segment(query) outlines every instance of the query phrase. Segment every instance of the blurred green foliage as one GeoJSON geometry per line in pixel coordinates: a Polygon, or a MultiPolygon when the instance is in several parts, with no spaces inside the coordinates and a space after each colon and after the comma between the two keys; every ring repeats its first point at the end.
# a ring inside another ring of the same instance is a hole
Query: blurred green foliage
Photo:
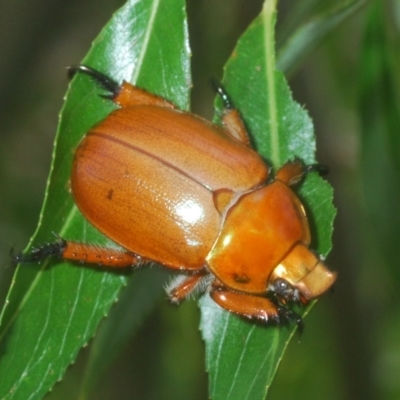
{"type": "MultiPolygon", "coordinates": [[[[340,273],[332,296],[326,295],[307,317],[305,333],[291,343],[270,392],[270,399],[304,398],[345,399],[397,399],[400,395],[400,343],[397,332],[400,326],[400,309],[397,294],[400,278],[397,266],[400,234],[399,207],[399,92],[400,6],[397,0],[370,0],[342,24],[337,26],[302,62],[292,74],[290,83],[296,100],[307,108],[314,121],[318,146],[318,160],[330,166],[329,180],[335,188],[335,203],[339,211],[335,226],[334,247],[327,264],[340,273]]],[[[35,229],[43,197],[59,110],[66,87],[64,66],[78,62],[86,52],[92,40],[123,0],[105,3],[52,0],[22,0],[17,2],[7,1],[0,3],[0,90],[2,95],[0,149],[0,177],[2,188],[0,199],[0,297],[4,298],[13,272],[8,257],[10,247],[23,248],[35,229]]],[[[160,298],[160,303],[126,350],[120,355],[90,398],[207,399],[207,379],[204,369],[204,351],[198,328],[198,311],[195,302],[187,302],[175,310],[160,298]]],[[[188,4],[190,37],[193,54],[192,67],[194,79],[193,110],[211,119],[214,94],[208,82],[211,76],[221,77],[222,68],[238,37],[260,11],[262,1],[228,0],[199,1],[190,0],[188,4]]],[[[300,26],[331,10],[339,2],[308,0],[297,2],[281,0],[278,18],[278,44],[283,42],[300,26]]],[[[85,348],[61,384],[55,387],[49,399],[78,398],[88,352],[85,348]]]]}

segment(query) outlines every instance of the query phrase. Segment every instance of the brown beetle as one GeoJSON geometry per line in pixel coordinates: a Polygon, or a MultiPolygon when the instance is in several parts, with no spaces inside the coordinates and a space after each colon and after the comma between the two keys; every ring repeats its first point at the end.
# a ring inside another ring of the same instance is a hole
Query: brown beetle
{"type": "Polygon", "coordinates": [[[33,250],[30,254],[17,256],[17,261],[34,261],[54,254],[64,259],[116,268],[138,266],[149,260],[180,272],[181,277],[168,289],[171,301],[178,303],[198,287],[209,292],[213,300],[225,309],[245,317],[267,321],[271,319],[280,322],[295,319],[299,325],[302,319],[286,305],[290,303],[307,303],[330,288],[336,277],[308,247],[311,239],[309,226],[303,205],[291,187],[302,179],[304,175],[316,167],[306,167],[297,159],[282,166],[271,180],[269,168],[250,146],[248,135],[237,110],[233,109],[226,94],[219,89],[226,106],[221,127],[190,113],[179,110],[170,102],[125,82],[121,86],[102,73],[85,66],[81,66],[71,71],[88,74],[111,93],[110,98],[120,107],[91,129],[83,139],[76,151],[71,176],[71,187],[74,200],[82,213],[98,230],[117,243],[125,250],[102,248],[90,244],[60,240],[33,250]]]}

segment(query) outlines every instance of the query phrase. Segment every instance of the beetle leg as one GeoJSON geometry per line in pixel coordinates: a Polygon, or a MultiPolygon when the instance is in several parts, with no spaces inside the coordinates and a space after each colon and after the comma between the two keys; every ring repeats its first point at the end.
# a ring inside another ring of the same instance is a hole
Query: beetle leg
{"type": "Polygon", "coordinates": [[[241,142],[245,145],[251,147],[250,140],[246,129],[238,111],[235,108],[230,110],[225,110],[224,114],[222,118],[223,125],[227,132],[233,137],[241,142]]]}
{"type": "Polygon", "coordinates": [[[80,65],[78,66],[68,67],[68,76],[71,80],[78,72],[88,75],[95,80],[95,82],[101,86],[102,88],[110,93],[110,96],[106,96],[112,99],[117,95],[120,89],[120,85],[114,80],[108,76],[92,68],[88,67],[84,65],[80,65]]]}
{"type": "Polygon", "coordinates": [[[320,175],[325,175],[328,171],[328,167],[320,164],[313,164],[305,166],[303,162],[300,159],[296,158],[294,160],[290,161],[285,164],[277,171],[276,175],[276,179],[281,181],[290,186],[294,185],[300,182],[306,174],[312,172],[316,172],[320,175]]]}
{"type": "Polygon", "coordinates": [[[303,162],[297,158],[292,161],[290,161],[285,164],[277,171],[276,175],[276,179],[281,181],[290,186],[299,183],[303,178],[306,172],[306,169],[303,162]]]}
{"type": "Polygon", "coordinates": [[[301,317],[293,311],[281,305],[275,304],[272,300],[265,297],[251,295],[230,291],[218,286],[211,290],[210,295],[215,302],[223,308],[229,311],[249,319],[256,319],[264,323],[272,320],[279,324],[285,324],[294,321],[298,326],[301,331],[303,327],[303,323],[301,317]]]}
{"type": "Polygon", "coordinates": [[[251,147],[250,140],[248,134],[241,117],[237,109],[235,109],[227,93],[221,84],[219,84],[214,81],[213,83],[217,92],[221,98],[224,104],[224,112],[222,118],[222,122],[225,129],[228,134],[235,139],[238,140],[247,146],[251,147]]]}
{"type": "Polygon", "coordinates": [[[120,88],[119,92],[117,94],[113,99],[114,102],[122,107],[129,107],[139,105],[148,105],[164,107],[169,108],[177,108],[174,104],[159,96],[150,93],[143,89],[141,89],[125,81],[124,81],[120,88]]]}
{"type": "Polygon", "coordinates": [[[124,268],[137,266],[146,261],[136,254],[122,250],[91,245],[65,240],[60,238],[55,242],[46,244],[36,248],[27,254],[20,254],[13,256],[14,263],[23,263],[38,262],[48,257],[54,256],[66,260],[77,262],[83,264],[93,264],[99,266],[114,268],[124,268]]]}
{"type": "Polygon", "coordinates": [[[321,164],[311,164],[306,167],[306,173],[312,172],[316,172],[321,176],[327,175],[329,171],[329,167],[325,165],[321,164]]]}
{"type": "Polygon", "coordinates": [[[254,296],[246,294],[230,291],[222,287],[213,287],[210,293],[211,298],[219,305],[223,308],[238,315],[251,319],[257,319],[261,321],[266,322],[272,319],[277,322],[279,322],[279,311],[277,305],[273,303],[270,299],[264,297],[254,296]]]}
{"type": "Polygon", "coordinates": [[[128,107],[138,105],[153,105],[171,108],[175,108],[175,105],[161,97],[150,93],[131,84],[125,81],[121,85],[108,76],[90,67],[84,65],[80,65],[76,67],[69,67],[69,76],[72,77],[77,73],[83,73],[91,77],[104,89],[110,94],[101,96],[111,100],[122,107],[128,107]]]}
{"type": "Polygon", "coordinates": [[[278,306],[279,320],[280,323],[284,324],[288,323],[295,322],[297,326],[300,333],[302,333],[304,326],[304,324],[302,318],[295,312],[283,306],[278,306]]]}
{"type": "Polygon", "coordinates": [[[172,281],[170,285],[166,288],[169,298],[172,303],[177,304],[194,292],[193,291],[197,289],[200,284],[201,286],[201,281],[205,279],[208,274],[201,271],[200,273],[192,275],[186,276],[179,275],[177,280],[172,281]]]}

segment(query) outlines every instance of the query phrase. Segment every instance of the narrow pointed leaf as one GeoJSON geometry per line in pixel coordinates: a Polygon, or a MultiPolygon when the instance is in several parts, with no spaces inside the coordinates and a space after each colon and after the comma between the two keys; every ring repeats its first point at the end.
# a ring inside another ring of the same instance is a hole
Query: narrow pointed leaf
{"type": "MultiPolygon", "coordinates": [[[[294,157],[300,157],[306,164],[315,163],[315,142],[312,123],[306,111],[299,105],[293,101],[289,88],[281,72],[277,71],[275,66],[274,33],[276,13],[274,1],[266,1],[262,12],[241,37],[226,66],[223,83],[235,105],[240,111],[257,149],[262,155],[275,169],[294,157]]],[[[209,298],[204,297],[201,302],[202,317],[201,328],[206,345],[206,363],[210,378],[210,397],[214,400],[264,399],[289,341],[296,328],[270,325],[265,326],[246,321],[219,308],[209,298]]],[[[329,185],[317,175],[313,174],[308,176],[301,189],[301,197],[304,201],[312,223],[313,243],[312,247],[325,256],[330,249],[332,225],[335,212],[332,202],[332,191],[329,185]]]]}
{"type": "Polygon", "coordinates": [[[286,73],[292,72],[307,55],[317,46],[321,43],[323,39],[341,23],[354,14],[365,2],[364,0],[355,0],[348,2],[344,2],[329,12],[313,19],[302,26],[291,36],[279,51],[277,61],[277,68],[286,73]]]}
{"type": "MultiPolygon", "coordinates": [[[[60,263],[55,260],[47,260],[38,265],[20,266],[17,270],[1,316],[0,339],[0,399],[40,399],[63,375],[65,370],[75,359],[78,351],[94,334],[99,322],[108,312],[127,280],[126,275],[79,267],[69,263],[60,263]]],[[[131,0],[117,12],[95,41],[84,63],[96,68],[118,80],[124,79],[138,84],[168,98],[184,109],[188,108],[188,90],[190,82],[188,45],[183,1],[171,2],[167,0],[131,0]]],[[[38,228],[29,247],[54,240],[53,231],[66,238],[103,245],[115,246],[86,222],[74,205],[69,192],[69,177],[74,150],[85,132],[115,107],[111,102],[99,97],[100,90],[89,77],[78,76],[72,83],[61,115],[46,196],[38,228]]],[[[139,314],[148,307],[139,300],[134,311],[139,314]]]]}

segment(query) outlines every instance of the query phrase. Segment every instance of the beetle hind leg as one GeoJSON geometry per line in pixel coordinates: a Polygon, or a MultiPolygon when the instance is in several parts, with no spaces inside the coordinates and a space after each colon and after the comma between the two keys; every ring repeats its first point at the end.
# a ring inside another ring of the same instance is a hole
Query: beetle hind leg
{"type": "Polygon", "coordinates": [[[91,77],[98,84],[104,89],[111,94],[102,96],[106,98],[113,99],[117,96],[120,90],[121,85],[117,82],[108,76],[90,67],[84,65],[80,65],[75,67],[68,67],[68,75],[71,80],[77,73],[83,73],[91,77]]]}
{"type": "Polygon", "coordinates": [[[99,85],[110,94],[101,95],[101,97],[112,100],[115,103],[122,107],[128,107],[140,105],[151,105],[171,108],[175,108],[175,105],[167,100],[159,96],[153,94],[124,81],[121,85],[104,73],[92,68],[84,65],[80,65],[76,67],[68,67],[68,73],[71,78],[78,73],[86,74],[96,81],[99,85]]]}
{"type": "Polygon", "coordinates": [[[223,126],[228,134],[233,138],[240,141],[247,146],[251,147],[249,136],[239,112],[233,105],[229,96],[221,84],[217,83],[213,80],[213,84],[218,94],[221,98],[224,104],[224,112],[222,116],[222,122],[223,126]]]}
{"type": "Polygon", "coordinates": [[[76,262],[80,264],[90,264],[95,266],[113,268],[119,268],[138,267],[146,261],[139,256],[135,254],[122,249],[109,248],[70,241],[59,238],[54,242],[45,244],[39,247],[33,249],[27,254],[20,253],[12,257],[15,264],[22,263],[26,263],[39,262],[49,257],[56,257],[63,260],[76,262]]]}

